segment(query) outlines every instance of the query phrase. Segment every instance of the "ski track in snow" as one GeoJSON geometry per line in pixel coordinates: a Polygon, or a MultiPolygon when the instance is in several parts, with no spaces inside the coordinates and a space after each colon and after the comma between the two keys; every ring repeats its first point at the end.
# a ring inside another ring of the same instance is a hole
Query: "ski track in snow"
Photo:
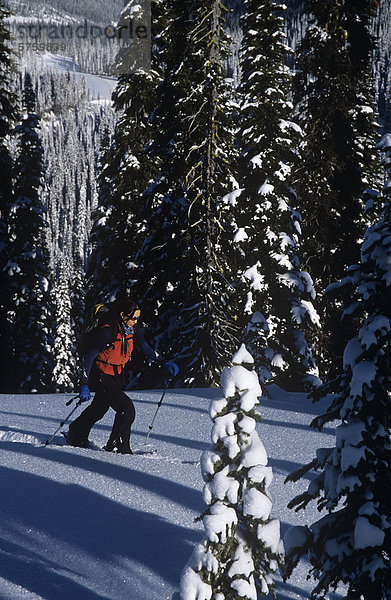
{"type": "MultiPolygon", "coordinates": [[[[132,460],[140,459],[159,460],[174,464],[191,464],[199,466],[201,461],[182,460],[180,458],[161,455],[156,451],[143,450],[142,446],[138,448],[134,448],[134,454],[131,456],[132,460]]],[[[9,427],[5,432],[0,426],[0,444],[3,442],[12,442],[26,444],[31,444],[37,447],[45,447],[41,440],[34,436],[13,430],[9,427]]],[[[61,444],[61,442],[56,435],[56,439],[48,444],[52,447],[64,447],[70,450],[76,451],[77,455],[81,451],[88,453],[97,451],[104,452],[104,447],[92,442],[90,448],[77,448],[69,446],[65,440],[61,444]]],[[[113,452],[110,456],[121,456],[113,452]]]]}
{"type": "Polygon", "coordinates": [[[16,431],[14,431],[10,428],[4,429],[0,427],[0,443],[5,442],[14,442],[32,444],[37,446],[40,445],[39,439],[31,435],[30,435],[16,431]]]}
{"type": "MultiPolygon", "coordinates": [[[[1,395],[0,464],[2,484],[0,496],[0,600],[179,600],[179,581],[181,573],[195,545],[203,536],[203,525],[193,521],[205,508],[202,498],[203,483],[199,465],[201,452],[209,446],[212,423],[208,414],[210,399],[223,396],[219,389],[169,390],[159,411],[150,437],[151,447],[158,449],[156,454],[119,455],[100,451],[109,436],[114,414],[111,410],[91,431],[92,449],[82,449],[68,446],[59,431],[49,446],[43,446],[69,412],[65,404],[70,395],[1,395]]],[[[292,524],[309,524],[320,516],[314,507],[298,514],[286,508],[288,501],[305,489],[308,481],[284,485],[286,474],[312,459],[316,448],[334,445],[333,429],[329,426],[323,434],[310,429],[309,422],[325,406],[314,406],[301,394],[286,393],[273,386],[271,399],[262,399],[261,412],[264,421],[256,426],[275,476],[270,488],[273,502],[272,516],[280,519],[282,536],[292,524]]],[[[129,391],[135,403],[137,413],[132,436],[133,450],[141,450],[162,391],[129,391]]],[[[286,584],[276,577],[279,600],[308,600],[313,583],[306,581],[308,566],[303,562],[286,584]]],[[[331,593],[328,600],[340,600],[343,595],[331,593]]]]}

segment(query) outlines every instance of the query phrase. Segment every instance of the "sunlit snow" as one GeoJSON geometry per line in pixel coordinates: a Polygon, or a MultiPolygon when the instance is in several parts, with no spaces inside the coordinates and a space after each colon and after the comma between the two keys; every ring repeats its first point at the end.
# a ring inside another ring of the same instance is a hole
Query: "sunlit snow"
{"type": "MultiPolygon", "coordinates": [[[[210,401],[222,399],[221,389],[169,390],[159,411],[150,439],[157,454],[122,456],[99,451],[108,438],[113,418],[112,410],[93,429],[90,436],[95,448],[84,450],[67,446],[60,432],[47,448],[42,445],[72,408],[64,405],[70,395],[1,395],[0,451],[1,455],[0,531],[1,535],[0,598],[11,600],[178,600],[181,573],[204,533],[203,524],[193,520],[205,510],[200,462],[201,455],[210,445],[212,423],[208,414],[210,401]]],[[[264,421],[255,427],[267,453],[269,466],[255,466],[251,471],[253,479],[267,478],[273,503],[272,517],[281,520],[281,537],[292,524],[312,523],[319,516],[315,508],[310,508],[302,515],[286,509],[288,501],[306,488],[309,480],[283,485],[286,475],[311,459],[318,447],[334,446],[334,439],[330,432],[320,433],[310,429],[309,423],[321,406],[315,408],[303,394],[285,393],[272,386],[272,399],[262,398],[260,408],[264,421]]],[[[132,392],[137,412],[132,441],[135,451],[141,450],[161,393],[157,390],[132,392]]],[[[278,597],[282,600],[306,600],[310,598],[311,582],[306,581],[306,565],[302,564],[286,584],[276,575],[278,597]]],[[[271,521],[270,531],[263,529],[261,536],[265,542],[275,540],[277,523],[271,521]]],[[[249,497],[249,510],[261,511],[261,505],[249,497]]],[[[214,456],[212,452],[204,456],[212,472],[214,456]]],[[[230,514],[214,516],[229,522],[230,514]]],[[[340,599],[344,595],[332,594],[329,599],[340,599]]],[[[203,586],[203,597],[207,598],[208,586],[203,586]]],[[[234,495],[234,488],[227,487],[227,493],[234,495]]],[[[227,484],[222,477],[221,490],[227,484]]]]}

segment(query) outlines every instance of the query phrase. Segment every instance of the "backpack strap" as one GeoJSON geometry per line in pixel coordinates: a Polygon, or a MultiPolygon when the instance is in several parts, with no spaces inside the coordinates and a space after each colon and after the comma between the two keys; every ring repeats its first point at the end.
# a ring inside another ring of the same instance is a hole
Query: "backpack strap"
{"type": "Polygon", "coordinates": [[[114,319],[109,322],[103,323],[100,328],[109,327],[110,329],[110,341],[107,345],[107,348],[113,345],[117,338],[118,333],[121,331],[120,326],[117,320],[114,319]]]}

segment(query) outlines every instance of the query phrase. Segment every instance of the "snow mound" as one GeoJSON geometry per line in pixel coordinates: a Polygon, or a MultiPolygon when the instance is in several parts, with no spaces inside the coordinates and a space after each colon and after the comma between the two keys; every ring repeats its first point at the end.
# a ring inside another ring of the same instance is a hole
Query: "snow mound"
{"type": "Polygon", "coordinates": [[[9,430],[5,431],[0,430],[0,442],[12,442],[32,444],[37,446],[41,445],[41,441],[37,437],[27,434],[16,431],[9,430]]]}

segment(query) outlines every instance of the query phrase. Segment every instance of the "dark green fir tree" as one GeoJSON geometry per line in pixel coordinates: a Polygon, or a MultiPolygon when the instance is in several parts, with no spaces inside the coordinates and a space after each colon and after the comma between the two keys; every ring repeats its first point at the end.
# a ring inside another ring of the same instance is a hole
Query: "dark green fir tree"
{"type": "Polygon", "coordinates": [[[285,539],[290,574],[301,557],[308,553],[311,569],[310,573],[317,583],[310,597],[315,599],[323,599],[340,584],[345,584],[348,600],[388,600],[391,596],[391,513],[389,500],[391,492],[391,450],[390,443],[391,421],[391,353],[390,349],[391,331],[391,231],[390,210],[391,188],[391,136],[387,133],[378,145],[384,154],[383,162],[387,174],[383,191],[377,199],[381,212],[381,218],[367,229],[361,247],[361,258],[359,263],[349,268],[338,286],[345,288],[350,301],[343,304],[344,313],[356,324],[356,331],[346,345],[343,356],[343,366],[336,376],[316,390],[315,399],[332,398],[326,413],[314,419],[312,426],[321,430],[327,423],[336,422],[335,447],[318,449],[313,461],[287,479],[295,480],[314,471],[314,476],[307,491],[292,500],[289,507],[299,510],[305,508],[311,501],[315,501],[319,510],[325,509],[327,513],[309,527],[291,528],[285,539]]]}
{"type": "Polygon", "coordinates": [[[331,281],[343,277],[347,266],[358,261],[361,241],[368,223],[364,215],[363,192],[369,185],[374,185],[373,160],[367,154],[372,152],[376,132],[371,89],[368,74],[372,56],[373,42],[370,31],[377,4],[370,0],[342,2],[335,0],[306,0],[306,10],[310,17],[309,27],[298,51],[295,82],[295,100],[299,123],[305,134],[300,149],[300,161],[295,172],[300,210],[303,216],[304,264],[309,271],[319,292],[317,308],[321,317],[323,334],[317,352],[321,375],[327,374],[336,360],[341,357],[346,340],[338,325],[340,313],[337,303],[329,311],[323,301],[323,291],[331,281]]]}
{"type": "Polygon", "coordinates": [[[224,61],[229,51],[229,42],[224,30],[225,9],[218,0],[196,2],[170,3],[166,71],[159,103],[156,112],[158,135],[158,145],[152,148],[160,157],[162,169],[152,191],[155,206],[140,260],[146,303],[154,318],[161,351],[174,357],[181,367],[181,375],[177,383],[193,385],[211,385],[217,383],[220,368],[228,362],[237,337],[234,294],[231,282],[234,266],[230,264],[231,244],[221,199],[231,185],[230,161],[234,152],[233,137],[229,127],[229,117],[232,112],[230,101],[233,87],[225,80],[224,61]]]}
{"type": "Polygon", "coordinates": [[[27,72],[24,79],[23,104],[23,113],[15,130],[18,143],[18,152],[15,164],[15,200],[10,210],[9,223],[10,248],[7,269],[9,279],[11,311],[13,330],[14,361],[17,365],[17,379],[13,382],[20,392],[47,391],[51,389],[53,364],[52,351],[52,321],[54,314],[51,299],[51,275],[45,232],[47,225],[45,217],[46,212],[40,197],[43,175],[43,151],[39,134],[40,118],[35,112],[35,96],[30,76],[27,72]]]}
{"type": "Polygon", "coordinates": [[[136,286],[137,294],[141,303],[144,321],[149,324],[156,346],[166,355],[172,354],[171,346],[177,322],[175,299],[183,269],[181,245],[186,228],[188,204],[185,196],[183,175],[185,167],[183,143],[183,131],[184,125],[181,119],[180,101],[183,97],[183,87],[188,83],[183,81],[183,56],[191,24],[188,17],[188,7],[184,4],[171,1],[165,3],[164,21],[167,25],[160,39],[159,60],[164,67],[163,77],[156,91],[156,105],[151,118],[153,129],[153,137],[149,150],[152,159],[159,168],[157,175],[145,191],[144,196],[151,209],[151,214],[147,224],[145,240],[136,259],[139,268],[136,286]]]}
{"type": "MultiPolygon", "coordinates": [[[[283,10],[280,5],[272,0],[246,0],[242,19],[243,35],[241,54],[240,112],[238,138],[241,153],[238,162],[238,177],[240,189],[226,197],[226,201],[235,204],[235,218],[234,242],[238,256],[238,292],[241,303],[241,322],[245,325],[250,314],[261,313],[267,317],[269,333],[267,343],[274,352],[263,355],[263,364],[257,364],[258,352],[254,356],[256,366],[265,373],[264,359],[269,356],[268,370],[280,385],[298,388],[310,385],[317,373],[310,346],[311,332],[319,322],[313,303],[315,293],[311,278],[301,267],[300,255],[301,217],[296,208],[298,201],[294,188],[292,172],[297,162],[297,149],[300,138],[300,128],[291,120],[292,105],[289,99],[291,84],[289,71],[286,66],[287,48],[285,41],[283,10]]],[[[246,343],[251,347],[251,328],[246,329],[246,343]]]]}
{"type": "Polygon", "coordinates": [[[8,226],[10,208],[13,202],[13,161],[10,154],[9,143],[12,129],[17,116],[16,111],[17,99],[11,88],[11,83],[14,68],[9,43],[10,35],[4,20],[10,15],[3,2],[0,2],[0,66],[1,70],[0,87],[0,178],[1,182],[0,191],[0,271],[2,275],[2,283],[0,287],[0,353],[3,358],[0,368],[0,384],[2,393],[12,389],[12,359],[11,326],[9,318],[10,307],[9,302],[10,296],[8,275],[5,269],[9,258],[9,249],[8,226]]]}
{"type": "MultiPolygon", "coordinates": [[[[130,62],[132,50],[129,46],[123,49],[120,59],[122,67],[117,86],[113,94],[114,107],[119,116],[114,135],[114,139],[104,158],[99,181],[99,193],[98,206],[93,215],[93,224],[90,239],[92,246],[92,252],[87,271],[91,292],[91,299],[87,295],[87,305],[94,303],[98,293],[103,300],[108,300],[120,292],[131,292],[137,272],[135,257],[145,236],[145,230],[150,208],[143,193],[156,174],[156,165],[152,162],[148,150],[152,137],[150,117],[156,102],[156,87],[159,81],[159,76],[153,51],[151,64],[142,64],[133,71],[130,62]]],[[[156,38],[160,29],[160,20],[161,0],[153,0],[152,5],[152,41],[156,38]]],[[[134,9],[135,2],[131,1],[126,4],[118,27],[128,23],[129,11],[134,9]]]]}

